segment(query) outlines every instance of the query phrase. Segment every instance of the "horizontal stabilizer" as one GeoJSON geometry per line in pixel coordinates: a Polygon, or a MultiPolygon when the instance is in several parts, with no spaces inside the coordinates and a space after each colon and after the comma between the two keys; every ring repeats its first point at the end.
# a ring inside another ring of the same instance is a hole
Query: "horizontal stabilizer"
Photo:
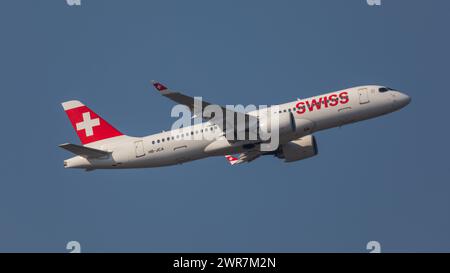
{"type": "Polygon", "coordinates": [[[96,158],[106,156],[110,153],[109,152],[92,148],[87,147],[74,144],[73,144],[65,143],[67,144],[62,144],[58,146],[74,154],[87,158],[96,158]]]}

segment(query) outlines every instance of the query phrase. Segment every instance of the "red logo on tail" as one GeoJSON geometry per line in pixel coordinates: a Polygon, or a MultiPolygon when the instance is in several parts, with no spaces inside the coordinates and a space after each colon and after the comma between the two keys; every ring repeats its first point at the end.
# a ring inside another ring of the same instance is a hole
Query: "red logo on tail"
{"type": "Polygon", "coordinates": [[[123,135],[121,132],[116,129],[111,125],[82,103],[78,101],[70,101],[62,104],[67,115],[79,138],[83,145],[101,140],[123,135]]]}

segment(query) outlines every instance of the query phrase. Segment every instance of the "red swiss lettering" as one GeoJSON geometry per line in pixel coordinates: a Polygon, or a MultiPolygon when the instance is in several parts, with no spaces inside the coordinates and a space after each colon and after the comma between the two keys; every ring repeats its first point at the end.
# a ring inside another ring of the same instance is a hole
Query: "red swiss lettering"
{"type": "Polygon", "coordinates": [[[305,113],[306,110],[304,106],[304,102],[299,102],[296,104],[296,108],[299,110],[295,111],[299,114],[301,114],[305,113]]]}
{"type": "Polygon", "coordinates": [[[343,92],[339,94],[340,102],[341,104],[345,104],[349,102],[348,92],[343,92]]]}
{"type": "Polygon", "coordinates": [[[337,95],[335,94],[333,94],[331,95],[327,98],[331,101],[329,105],[332,106],[336,106],[338,104],[337,95]]]}

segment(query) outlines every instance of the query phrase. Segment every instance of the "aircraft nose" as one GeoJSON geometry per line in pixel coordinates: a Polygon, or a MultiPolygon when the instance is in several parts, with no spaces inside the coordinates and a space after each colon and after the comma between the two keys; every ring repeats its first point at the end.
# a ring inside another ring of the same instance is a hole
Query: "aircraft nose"
{"type": "Polygon", "coordinates": [[[394,102],[395,107],[398,109],[402,108],[409,104],[411,101],[411,97],[401,92],[398,92],[398,91],[393,94],[394,102]]]}
{"type": "Polygon", "coordinates": [[[404,107],[408,105],[411,101],[411,97],[403,93],[398,92],[400,93],[398,97],[398,101],[402,108],[403,107],[404,107]]]}

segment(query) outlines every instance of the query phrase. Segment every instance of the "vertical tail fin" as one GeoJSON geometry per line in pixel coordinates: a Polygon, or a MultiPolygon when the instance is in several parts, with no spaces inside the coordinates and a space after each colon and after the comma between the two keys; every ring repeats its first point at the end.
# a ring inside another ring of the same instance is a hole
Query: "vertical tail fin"
{"type": "Polygon", "coordinates": [[[123,135],[121,132],[116,129],[93,111],[79,101],[75,100],[61,103],[70,121],[80,140],[83,145],[101,140],[123,135]]]}

